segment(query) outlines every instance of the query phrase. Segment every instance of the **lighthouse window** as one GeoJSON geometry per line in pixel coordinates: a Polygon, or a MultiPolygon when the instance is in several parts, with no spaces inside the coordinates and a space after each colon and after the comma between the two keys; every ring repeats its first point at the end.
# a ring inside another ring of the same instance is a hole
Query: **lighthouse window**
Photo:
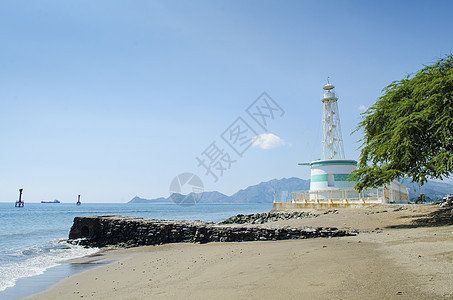
{"type": "Polygon", "coordinates": [[[334,175],[332,174],[328,174],[328,187],[333,187],[335,184],[334,175]]]}

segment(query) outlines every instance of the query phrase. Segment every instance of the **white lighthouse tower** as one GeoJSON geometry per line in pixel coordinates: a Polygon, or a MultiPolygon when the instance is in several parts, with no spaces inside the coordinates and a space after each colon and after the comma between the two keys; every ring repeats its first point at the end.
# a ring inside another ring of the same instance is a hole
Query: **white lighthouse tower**
{"type": "Polygon", "coordinates": [[[311,170],[310,193],[310,198],[323,199],[332,195],[332,191],[337,190],[352,190],[355,182],[348,180],[350,173],[356,169],[357,163],[355,160],[346,160],[344,156],[344,152],[338,106],[338,98],[335,92],[335,87],[328,82],[323,88],[323,94],[321,99],[322,105],[322,156],[321,160],[317,160],[309,163],[298,163],[302,165],[310,166],[311,170]]]}
{"type": "Polygon", "coordinates": [[[335,87],[328,82],[323,88],[322,107],[322,129],[323,133],[322,142],[322,159],[344,159],[344,153],[338,108],[336,93],[335,92],[335,87]]]}

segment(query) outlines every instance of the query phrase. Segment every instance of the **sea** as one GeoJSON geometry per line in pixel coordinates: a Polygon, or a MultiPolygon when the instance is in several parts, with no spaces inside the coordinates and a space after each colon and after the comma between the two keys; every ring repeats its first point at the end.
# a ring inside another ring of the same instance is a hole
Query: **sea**
{"type": "Polygon", "coordinates": [[[190,206],[182,206],[175,204],[160,204],[104,203],[100,204],[88,203],[77,206],[73,203],[25,203],[24,207],[18,208],[12,203],[0,203],[0,299],[17,299],[45,289],[52,283],[56,282],[81,270],[76,268],[64,269],[62,262],[71,259],[96,253],[100,249],[88,248],[70,244],[66,242],[74,217],[79,216],[106,215],[119,215],[157,219],[180,220],[196,220],[217,222],[238,214],[247,214],[267,212],[272,209],[272,203],[250,204],[197,204],[190,206]],[[47,281],[41,279],[46,277],[47,281]]]}

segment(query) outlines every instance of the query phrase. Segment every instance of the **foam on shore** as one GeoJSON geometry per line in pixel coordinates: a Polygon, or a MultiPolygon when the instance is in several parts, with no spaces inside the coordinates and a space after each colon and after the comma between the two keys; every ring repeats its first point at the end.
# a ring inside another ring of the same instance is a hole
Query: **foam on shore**
{"type": "Polygon", "coordinates": [[[17,280],[22,278],[44,274],[43,273],[48,269],[56,266],[63,261],[97,253],[98,248],[85,248],[81,246],[68,244],[65,240],[54,240],[43,246],[30,248],[23,250],[15,254],[16,256],[31,257],[25,260],[10,264],[0,265],[0,293],[8,288],[15,286],[17,280]]]}

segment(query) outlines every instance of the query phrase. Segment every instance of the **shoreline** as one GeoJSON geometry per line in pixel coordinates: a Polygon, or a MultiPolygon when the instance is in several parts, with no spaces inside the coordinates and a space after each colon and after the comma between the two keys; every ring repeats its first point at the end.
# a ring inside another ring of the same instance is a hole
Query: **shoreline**
{"type": "Polygon", "coordinates": [[[91,262],[89,258],[93,255],[88,255],[82,257],[61,262],[56,266],[46,269],[42,274],[20,278],[16,280],[15,285],[0,292],[0,299],[22,299],[47,290],[62,280],[102,265],[109,262],[91,262]],[[72,262],[77,260],[81,259],[84,261],[78,262],[72,262]]]}
{"type": "Polygon", "coordinates": [[[7,298],[2,296],[4,291],[14,289],[14,286],[20,286],[22,290],[26,290],[34,284],[25,280],[24,284],[16,282],[22,278],[33,276],[38,281],[43,272],[47,273],[58,264],[74,257],[80,257],[93,252],[89,249],[82,250],[78,254],[71,250],[65,248],[74,246],[67,244],[58,245],[59,241],[66,240],[75,216],[87,216],[95,214],[102,215],[127,215],[152,219],[176,218],[192,220],[199,219],[207,221],[214,220],[222,220],[232,215],[243,213],[266,212],[272,208],[272,204],[218,205],[205,205],[201,204],[193,207],[182,207],[174,204],[166,205],[133,204],[129,205],[122,203],[96,204],[88,203],[80,207],[63,203],[57,206],[37,203],[29,203],[24,209],[18,210],[10,202],[2,206],[2,217],[6,216],[4,220],[5,225],[17,223],[13,230],[2,234],[1,247],[0,259],[2,263],[0,267],[0,299],[7,298]],[[9,233],[16,233],[21,235],[17,237],[9,233]],[[10,258],[10,254],[14,256],[10,258]]]}
{"type": "Polygon", "coordinates": [[[44,290],[58,281],[73,274],[80,272],[80,267],[74,264],[64,264],[72,259],[83,257],[87,258],[99,252],[99,248],[88,248],[68,243],[66,239],[57,238],[53,239],[46,243],[40,244],[23,251],[21,257],[15,261],[0,266],[1,284],[0,299],[19,299],[25,296],[44,290]]]}
{"type": "Polygon", "coordinates": [[[433,207],[408,205],[401,209],[396,206],[382,206],[340,210],[334,214],[325,214],[315,218],[285,220],[272,223],[284,225],[333,226],[358,229],[362,232],[356,236],[294,240],[239,242],[196,244],[181,243],[139,247],[103,252],[103,259],[113,261],[62,280],[45,291],[31,296],[25,299],[56,299],[60,298],[79,299],[83,296],[94,299],[111,298],[142,299],[149,297],[160,298],[250,298],[254,299],[269,298],[308,297],[342,299],[347,298],[393,298],[400,297],[416,299],[430,298],[435,299],[452,298],[453,294],[449,289],[453,271],[453,227],[450,219],[444,224],[419,223],[420,216],[428,216],[438,209],[433,207]]]}

